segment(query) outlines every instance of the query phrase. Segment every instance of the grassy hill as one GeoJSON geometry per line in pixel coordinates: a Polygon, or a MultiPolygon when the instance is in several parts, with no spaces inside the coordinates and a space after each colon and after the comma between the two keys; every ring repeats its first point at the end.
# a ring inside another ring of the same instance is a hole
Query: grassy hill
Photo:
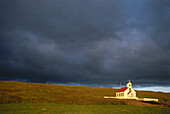
{"type": "Polygon", "coordinates": [[[154,104],[155,103],[142,102],[134,100],[128,100],[108,99],[104,99],[103,96],[115,96],[117,89],[101,88],[94,87],[74,86],[56,85],[48,84],[28,83],[13,81],[0,81],[0,113],[22,113],[40,113],[47,114],[51,113],[76,114],[103,114],[108,113],[106,114],[119,113],[136,113],[140,114],[147,113],[170,113],[170,93],[155,92],[137,91],[137,97],[145,97],[158,98],[160,103],[154,104]]]}
{"type": "MultiPolygon", "coordinates": [[[[68,104],[89,105],[104,105],[102,104],[109,105],[130,105],[151,106],[157,106],[155,104],[144,102],[133,100],[127,100],[109,99],[105,99],[102,97],[107,96],[115,96],[117,89],[105,88],[90,87],[80,86],[76,86],[56,85],[49,84],[29,83],[13,81],[0,81],[0,103],[47,103],[68,104]]],[[[155,98],[159,99],[159,105],[165,105],[170,106],[170,93],[155,92],[145,91],[137,91],[137,96],[140,97],[146,97],[155,98]]]]}

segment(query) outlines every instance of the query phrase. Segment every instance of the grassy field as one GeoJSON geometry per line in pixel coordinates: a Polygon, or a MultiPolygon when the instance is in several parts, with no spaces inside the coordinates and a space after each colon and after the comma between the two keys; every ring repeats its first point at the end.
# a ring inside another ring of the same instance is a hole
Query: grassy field
{"type": "Polygon", "coordinates": [[[128,114],[126,113],[135,114],[142,114],[147,113],[151,114],[170,113],[170,108],[166,107],[149,107],[141,106],[123,105],[73,105],[63,104],[45,103],[14,103],[16,104],[11,103],[9,104],[0,104],[0,113],[12,113],[10,114],[17,113],[17,114],[24,113],[31,113],[29,114],[36,113],[42,113],[46,114],[50,113],[67,114],[111,114],[123,113],[128,114]]]}
{"type": "Polygon", "coordinates": [[[13,112],[22,113],[22,111],[29,112],[29,111],[42,112],[56,112],[71,113],[73,112],[78,113],[84,113],[84,111],[88,112],[89,113],[105,113],[116,112],[116,111],[120,112],[137,111],[141,112],[143,109],[143,112],[147,111],[152,112],[170,112],[169,108],[170,104],[170,93],[155,92],[141,91],[137,91],[137,96],[140,97],[146,97],[155,98],[159,99],[159,103],[152,103],[144,102],[133,100],[128,100],[108,99],[104,99],[104,96],[115,96],[117,89],[92,87],[76,86],[55,85],[49,84],[28,83],[13,81],[0,81],[0,111],[7,112],[13,112]]]}

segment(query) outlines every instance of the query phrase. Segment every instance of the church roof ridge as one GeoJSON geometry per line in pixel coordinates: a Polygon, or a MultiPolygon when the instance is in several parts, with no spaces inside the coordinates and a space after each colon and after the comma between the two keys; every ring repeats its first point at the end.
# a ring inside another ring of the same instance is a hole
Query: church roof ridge
{"type": "Polygon", "coordinates": [[[116,92],[122,92],[126,90],[128,88],[126,87],[120,89],[116,92]]]}

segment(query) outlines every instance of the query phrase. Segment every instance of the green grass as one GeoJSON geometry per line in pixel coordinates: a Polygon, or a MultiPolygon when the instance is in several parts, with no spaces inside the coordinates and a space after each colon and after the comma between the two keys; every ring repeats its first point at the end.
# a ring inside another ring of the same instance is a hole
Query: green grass
{"type": "Polygon", "coordinates": [[[16,114],[25,113],[42,113],[46,114],[50,113],[54,113],[63,114],[61,113],[68,114],[104,114],[121,113],[128,113],[133,114],[131,113],[137,114],[135,113],[140,114],[147,113],[151,114],[170,113],[170,108],[168,107],[149,107],[141,106],[123,105],[78,105],[64,104],[46,103],[12,103],[8,104],[0,104],[0,113],[5,114],[9,114],[18,113],[16,114]]]}

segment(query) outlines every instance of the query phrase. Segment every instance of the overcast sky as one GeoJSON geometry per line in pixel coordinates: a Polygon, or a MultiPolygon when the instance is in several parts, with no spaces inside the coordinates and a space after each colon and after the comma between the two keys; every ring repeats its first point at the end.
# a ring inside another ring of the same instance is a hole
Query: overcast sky
{"type": "Polygon", "coordinates": [[[138,84],[170,85],[170,0],[0,0],[0,79],[24,79],[32,81],[52,81],[60,83],[67,83],[71,82],[78,83],[109,84],[117,84],[121,81],[127,81],[129,79],[138,84]]]}

